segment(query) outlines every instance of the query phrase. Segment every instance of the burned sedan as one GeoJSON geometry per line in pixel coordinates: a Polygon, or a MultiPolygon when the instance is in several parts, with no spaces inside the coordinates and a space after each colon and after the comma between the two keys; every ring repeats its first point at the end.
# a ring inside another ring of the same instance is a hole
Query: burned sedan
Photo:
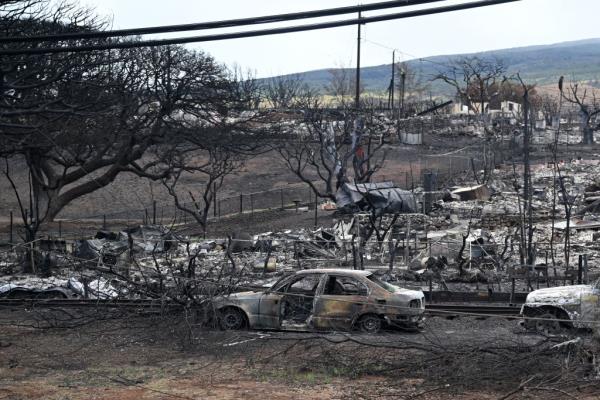
{"type": "Polygon", "coordinates": [[[245,327],[263,329],[302,330],[344,330],[359,329],[366,333],[377,333],[384,325],[416,327],[422,319],[425,305],[423,292],[403,289],[382,281],[370,272],[340,269],[316,269],[301,271],[282,278],[266,291],[236,293],[215,300],[215,306],[218,312],[220,326],[224,329],[239,329],[245,327]]]}
{"type": "Polygon", "coordinates": [[[537,290],[529,293],[521,310],[521,314],[532,319],[525,318],[522,323],[525,328],[548,334],[557,334],[568,328],[592,328],[600,322],[600,280],[591,285],[580,285],[556,287],[537,290]]]}

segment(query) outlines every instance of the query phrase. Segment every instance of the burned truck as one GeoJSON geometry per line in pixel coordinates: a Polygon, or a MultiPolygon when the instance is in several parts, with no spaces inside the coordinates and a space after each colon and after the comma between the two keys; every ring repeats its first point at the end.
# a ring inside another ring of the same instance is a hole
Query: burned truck
{"type": "Polygon", "coordinates": [[[600,329],[600,279],[593,284],[589,285],[578,285],[547,288],[534,291],[528,294],[526,301],[521,310],[521,315],[525,317],[521,324],[527,329],[551,335],[558,334],[570,328],[577,328],[600,329]]]}

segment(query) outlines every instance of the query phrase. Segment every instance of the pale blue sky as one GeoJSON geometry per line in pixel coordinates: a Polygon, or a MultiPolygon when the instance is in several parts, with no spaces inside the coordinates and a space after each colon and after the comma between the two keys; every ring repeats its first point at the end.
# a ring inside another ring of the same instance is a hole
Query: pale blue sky
{"type": "MultiPolygon", "coordinates": [[[[484,8],[416,18],[370,24],[363,27],[364,37],[362,57],[363,66],[391,63],[391,51],[381,45],[405,52],[404,59],[437,55],[480,51],[600,37],[600,25],[597,21],[600,10],[600,0],[523,0],[518,2],[484,8]]],[[[326,30],[190,45],[207,51],[220,61],[230,65],[236,63],[244,68],[253,70],[260,77],[338,66],[354,65],[356,48],[356,27],[344,27],[326,30]]],[[[113,28],[123,28],[186,23],[227,19],[368,3],[381,0],[346,1],[340,0],[168,0],[82,0],[82,4],[94,7],[100,14],[113,16],[113,28]]],[[[464,3],[468,0],[449,0],[450,4],[464,3]]],[[[353,17],[348,15],[332,18],[336,20],[353,17]]],[[[367,16],[383,12],[368,12],[367,16]]],[[[185,36],[183,32],[173,36],[185,36]]],[[[298,21],[291,24],[302,24],[298,21]]]]}

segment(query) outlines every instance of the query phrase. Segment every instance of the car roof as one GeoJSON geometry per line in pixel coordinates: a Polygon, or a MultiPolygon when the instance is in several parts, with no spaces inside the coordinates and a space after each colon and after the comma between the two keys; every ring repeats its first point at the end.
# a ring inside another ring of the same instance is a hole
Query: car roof
{"type": "Polygon", "coordinates": [[[297,274],[333,274],[353,276],[367,276],[373,274],[369,271],[359,270],[344,269],[340,268],[326,268],[324,269],[310,269],[299,271],[298,270],[297,274]]]}

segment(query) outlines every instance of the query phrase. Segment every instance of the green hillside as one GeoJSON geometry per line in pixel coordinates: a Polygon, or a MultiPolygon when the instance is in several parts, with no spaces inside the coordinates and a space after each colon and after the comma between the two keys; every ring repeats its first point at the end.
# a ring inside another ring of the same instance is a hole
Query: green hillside
{"type": "MultiPolygon", "coordinates": [[[[526,81],[543,85],[556,83],[561,75],[579,80],[594,81],[600,80],[600,39],[589,39],[572,42],[566,42],[557,44],[507,49],[471,54],[486,58],[496,57],[502,59],[509,68],[509,74],[519,72],[526,81]]],[[[387,90],[391,77],[391,65],[387,64],[376,66],[361,68],[361,79],[366,91],[377,92],[387,90]]],[[[424,60],[414,60],[408,61],[409,69],[421,74],[424,79],[431,79],[450,59],[467,55],[445,55],[428,57],[424,60]]],[[[323,69],[301,73],[302,78],[311,86],[322,91],[330,79],[330,69],[323,69]]],[[[450,89],[440,81],[431,83],[431,91],[433,95],[450,95],[450,89]]]]}

